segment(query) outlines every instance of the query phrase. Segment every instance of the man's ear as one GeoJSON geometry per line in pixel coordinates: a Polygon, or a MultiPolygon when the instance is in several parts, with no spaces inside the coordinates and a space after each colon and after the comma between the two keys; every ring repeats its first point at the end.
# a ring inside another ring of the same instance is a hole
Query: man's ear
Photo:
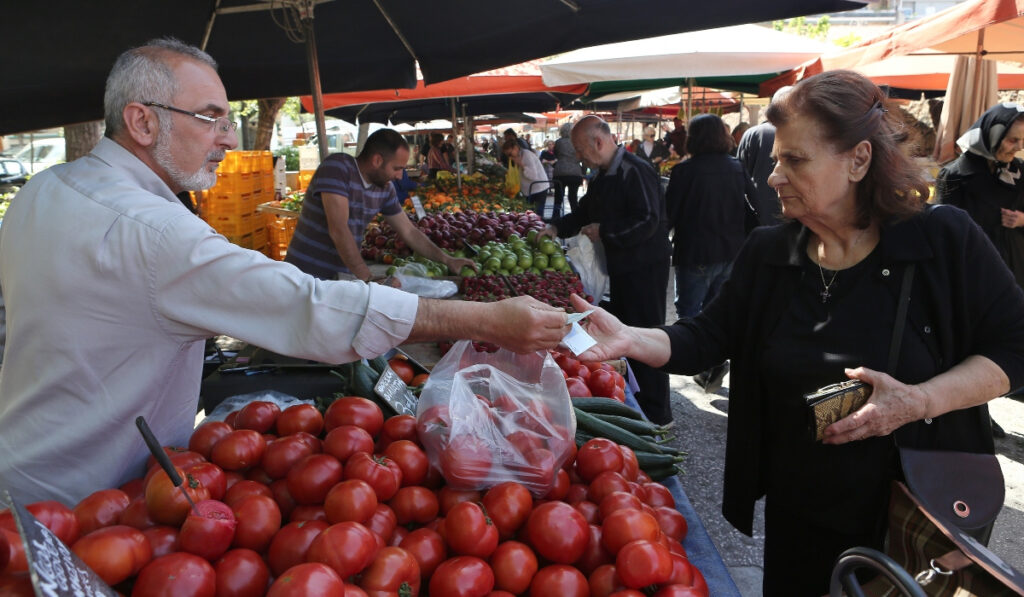
{"type": "Polygon", "coordinates": [[[850,170],[850,178],[851,182],[858,182],[864,178],[870,166],[872,158],[872,147],[869,141],[865,140],[859,143],[853,150],[853,157],[850,170]]]}
{"type": "Polygon", "coordinates": [[[371,163],[375,169],[381,168],[384,164],[384,157],[380,154],[373,154],[371,157],[371,163]]]}
{"type": "Polygon", "coordinates": [[[159,123],[154,111],[146,109],[143,105],[137,102],[131,102],[123,109],[123,117],[127,134],[140,146],[148,147],[156,143],[159,132],[159,123]]]}

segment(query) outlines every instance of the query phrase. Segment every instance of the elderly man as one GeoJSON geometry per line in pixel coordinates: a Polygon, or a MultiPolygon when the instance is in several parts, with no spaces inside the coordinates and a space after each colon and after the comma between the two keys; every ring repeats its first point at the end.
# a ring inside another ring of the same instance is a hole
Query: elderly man
{"type": "Polygon", "coordinates": [[[22,501],[56,499],[70,505],[99,488],[114,487],[142,473],[147,451],[131,421],[142,414],[164,444],[184,445],[194,425],[205,339],[224,333],[283,354],[339,363],[377,355],[402,342],[452,337],[485,339],[522,352],[555,346],[565,333],[566,314],[526,297],[492,304],[431,301],[376,284],[319,281],[292,266],[231,244],[183,206],[175,193],[213,186],[218,164],[237,143],[225,91],[209,55],[176,40],[156,40],[119,56],[108,78],[105,96],[106,135],[89,155],[35,176],[11,202],[0,235],[0,486],[22,501]]]}
{"type": "MultiPolygon", "coordinates": [[[[604,246],[610,283],[610,310],[623,321],[640,322],[628,325],[663,325],[666,317],[666,298],[671,248],[668,238],[666,206],[658,175],[650,165],[616,144],[607,123],[592,114],[580,120],[572,130],[571,140],[577,154],[587,166],[598,171],[577,209],[550,224],[541,235],[567,237],[582,232],[595,241],[600,239],[604,246]]],[[[645,414],[656,423],[668,423],[672,418],[669,400],[668,375],[637,361],[629,360],[640,389],[637,399],[645,414]]]]}
{"type": "MultiPolygon", "coordinates": [[[[753,182],[755,191],[754,206],[757,211],[760,225],[772,225],[781,222],[781,208],[777,192],[768,185],[768,177],[776,166],[771,154],[775,136],[775,127],[761,117],[763,122],[746,130],[738,144],[736,155],[753,182]]],[[[776,91],[770,102],[775,103],[790,90],[792,86],[785,86],[776,91]]]]}
{"type": "Polygon", "coordinates": [[[392,181],[402,179],[409,156],[409,145],[395,130],[381,129],[370,135],[357,159],[342,153],[330,155],[318,168],[307,190],[298,222],[284,261],[294,264],[303,271],[322,279],[336,280],[339,273],[350,273],[360,280],[369,281],[371,274],[368,266],[362,258],[359,246],[368,225],[380,212],[402,241],[420,255],[445,264],[452,273],[458,274],[463,266],[475,267],[472,260],[448,255],[415,226],[403,210],[392,181]]]}

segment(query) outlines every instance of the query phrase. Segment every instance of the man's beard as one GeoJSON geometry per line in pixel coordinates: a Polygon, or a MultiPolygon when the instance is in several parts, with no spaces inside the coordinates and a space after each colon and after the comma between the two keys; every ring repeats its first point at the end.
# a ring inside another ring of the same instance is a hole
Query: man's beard
{"type": "Polygon", "coordinates": [[[222,161],[225,156],[224,150],[218,149],[213,150],[207,155],[203,165],[199,170],[191,173],[184,172],[175,162],[170,148],[172,127],[171,118],[161,119],[159,133],[153,152],[153,158],[159,166],[165,170],[172,182],[182,190],[192,191],[205,190],[215,185],[217,178],[216,172],[210,172],[207,168],[207,163],[212,160],[222,161]]]}

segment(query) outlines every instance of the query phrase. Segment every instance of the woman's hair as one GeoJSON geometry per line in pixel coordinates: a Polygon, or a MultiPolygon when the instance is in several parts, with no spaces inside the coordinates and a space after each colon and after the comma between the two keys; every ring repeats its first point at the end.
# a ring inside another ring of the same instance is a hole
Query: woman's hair
{"type": "Polygon", "coordinates": [[[778,128],[797,117],[807,117],[817,126],[822,139],[841,152],[850,150],[865,139],[871,144],[872,156],[868,172],[856,187],[857,225],[865,229],[875,217],[881,222],[904,219],[920,212],[930,192],[921,170],[905,149],[911,133],[898,116],[887,108],[886,95],[872,82],[854,71],[836,70],[815,75],[796,84],[791,91],[769,105],[767,112],[768,121],[778,128]]]}
{"type": "Polygon", "coordinates": [[[559,136],[564,138],[568,138],[570,137],[573,126],[572,122],[564,122],[559,128],[559,136]]]}
{"type": "Polygon", "coordinates": [[[107,78],[104,96],[105,137],[112,138],[125,128],[123,113],[125,108],[131,102],[155,102],[170,104],[178,89],[178,83],[173,72],[172,61],[173,57],[189,59],[206,65],[216,70],[218,65],[208,54],[197,48],[172,37],[151,40],[142,46],[130,49],[118,56],[107,78]]]}
{"type": "Polygon", "coordinates": [[[502,151],[506,153],[510,152],[514,149],[518,148],[520,143],[515,139],[506,139],[502,146],[502,151]]]}
{"type": "Polygon", "coordinates": [[[686,144],[686,151],[692,156],[707,154],[727,154],[733,149],[732,140],[721,118],[713,114],[702,114],[691,119],[686,144]]]}
{"type": "Polygon", "coordinates": [[[652,126],[645,126],[643,129],[643,135],[644,137],[651,136],[656,136],[656,129],[652,126]]]}

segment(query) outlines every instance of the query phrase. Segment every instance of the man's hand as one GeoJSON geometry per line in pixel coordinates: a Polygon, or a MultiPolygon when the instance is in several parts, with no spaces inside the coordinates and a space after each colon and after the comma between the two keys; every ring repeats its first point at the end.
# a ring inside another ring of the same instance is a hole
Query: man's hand
{"type": "Polygon", "coordinates": [[[477,265],[473,260],[468,258],[449,257],[444,261],[450,271],[455,275],[460,275],[462,267],[469,267],[475,272],[479,272],[477,265]]]}
{"type": "Polygon", "coordinates": [[[519,353],[527,353],[556,347],[569,330],[567,313],[562,309],[556,308],[541,302],[529,296],[521,296],[500,301],[487,305],[493,309],[493,315],[490,319],[493,326],[485,339],[509,350],[519,353]]]}
{"type": "Polygon", "coordinates": [[[924,418],[927,409],[928,397],[919,386],[906,385],[884,373],[862,367],[855,369],[847,369],[847,376],[872,385],[872,393],[867,403],[854,413],[832,424],[825,430],[823,444],[841,444],[871,437],[887,435],[905,424],[924,418]]]}
{"type": "Polygon", "coordinates": [[[592,223],[586,225],[581,228],[581,233],[585,234],[592,242],[596,242],[599,240],[600,236],[599,232],[600,228],[600,223],[592,223]]]}
{"type": "Polygon", "coordinates": [[[538,232],[537,237],[538,241],[543,238],[549,238],[553,239],[557,237],[558,231],[557,227],[553,225],[548,224],[544,229],[538,232]]]}
{"type": "Polygon", "coordinates": [[[1016,228],[1024,226],[1024,212],[1002,208],[1001,211],[1002,226],[1009,228],[1016,228]]]}

